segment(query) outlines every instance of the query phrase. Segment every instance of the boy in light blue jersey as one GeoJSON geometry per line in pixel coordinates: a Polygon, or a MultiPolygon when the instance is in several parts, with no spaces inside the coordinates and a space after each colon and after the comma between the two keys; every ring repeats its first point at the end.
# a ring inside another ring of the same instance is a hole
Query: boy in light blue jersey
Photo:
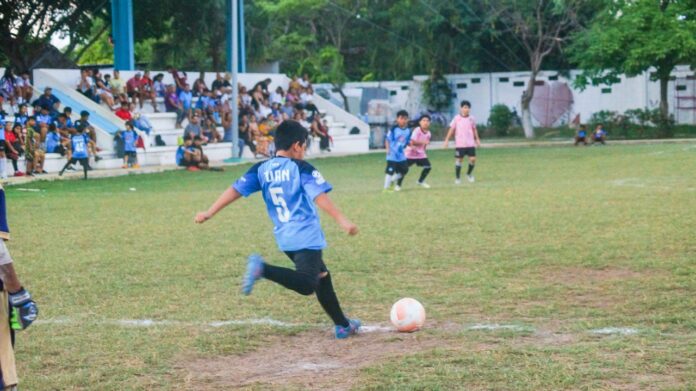
{"type": "Polygon", "coordinates": [[[402,110],[397,113],[396,124],[386,135],[385,145],[387,153],[386,158],[387,162],[384,191],[388,191],[394,183],[395,184],[394,191],[400,191],[403,180],[409,169],[407,159],[404,150],[409,145],[411,136],[411,130],[408,126],[408,112],[402,110]]]}
{"type": "Polygon", "coordinates": [[[88,177],[88,170],[90,170],[89,161],[89,147],[93,142],[86,132],[85,126],[79,125],[76,129],[77,133],[70,136],[70,151],[68,160],[64,167],[59,171],[59,176],[62,176],[66,169],[70,166],[79,162],[83,169],[85,181],[88,177]]]}
{"type": "Polygon", "coordinates": [[[315,293],[322,307],[335,323],[335,337],[342,339],[356,333],[361,326],[360,321],[346,318],[342,311],[332,285],[331,276],[322,258],[322,250],[327,246],[315,204],[336,220],[340,227],[350,235],[356,235],[359,229],[336,208],[327,194],[333,188],[313,166],[303,160],[306,148],[307,132],[297,121],[283,121],[276,131],[275,141],[277,149],[276,157],[256,164],[227,190],[219,198],[207,211],[198,213],[195,218],[195,223],[204,223],[226,206],[240,198],[261,191],[270,218],[274,224],[274,233],[278,247],[295,263],[295,270],[274,266],[266,263],[256,254],[249,257],[242,290],[245,295],[250,294],[254,284],[259,278],[265,278],[304,295],[315,293]]]}

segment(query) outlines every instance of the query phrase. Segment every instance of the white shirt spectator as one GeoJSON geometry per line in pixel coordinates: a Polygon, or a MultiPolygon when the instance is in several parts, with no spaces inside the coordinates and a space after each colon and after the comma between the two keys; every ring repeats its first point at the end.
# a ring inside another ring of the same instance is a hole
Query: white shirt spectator
{"type": "Polygon", "coordinates": [[[270,95],[270,103],[273,104],[277,103],[281,105],[284,103],[284,99],[282,95],[281,94],[274,91],[270,95]]]}
{"type": "Polygon", "coordinates": [[[265,118],[270,114],[272,113],[272,109],[269,107],[263,104],[262,103],[259,107],[259,111],[260,117],[265,118]]]}
{"type": "Polygon", "coordinates": [[[304,104],[306,104],[312,102],[314,98],[314,96],[315,95],[304,92],[300,95],[301,102],[304,104]]]}
{"type": "Polygon", "coordinates": [[[298,78],[298,82],[302,88],[306,88],[309,87],[310,83],[306,80],[304,78],[300,78],[299,80],[298,78]]]}

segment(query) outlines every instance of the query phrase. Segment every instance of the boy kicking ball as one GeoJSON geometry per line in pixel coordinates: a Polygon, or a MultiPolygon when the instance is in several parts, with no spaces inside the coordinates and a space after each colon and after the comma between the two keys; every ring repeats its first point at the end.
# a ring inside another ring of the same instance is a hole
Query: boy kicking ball
{"type": "Polygon", "coordinates": [[[446,150],[450,139],[454,133],[456,151],[455,154],[455,173],[456,175],[455,184],[461,184],[461,173],[462,163],[464,156],[468,156],[469,165],[468,163],[467,177],[468,181],[473,183],[476,180],[472,174],[476,160],[476,147],[480,147],[480,141],[474,117],[470,115],[470,111],[471,105],[469,101],[463,100],[460,106],[460,114],[456,115],[451,122],[449,129],[444,141],[444,147],[446,150]]]}
{"type": "Polygon", "coordinates": [[[412,132],[409,145],[406,149],[405,153],[409,167],[414,164],[422,168],[421,174],[417,182],[417,184],[426,189],[431,187],[424,181],[431,170],[431,164],[426,153],[426,148],[431,139],[430,127],[431,119],[428,114],[423,114],[419,120],[419,126],[412,132]]]}
{"type": "Polygon", "coordinates": [[[335,335],[339,340],[356,334],[361,325],[359,320],[346,318],[342,311],[333,287],[330,274],[322,258],[322,250],[327,246],[314,203],[330,215],[350,236],[358,234],[358,228],[340,212],[327,195],[333,188],[313,166],[302,160],[305,154],[307,131],[297,121],[285,121],[277,128],[275,142],[277,150],[276,157],[257,163],[218,198],[208,211],[197,213],[194,222],[200,224],[210,219],[221,210],[241,197],[246,197],[261,190],[270,220],[274,223],[274,233],[278,247],[295,263],[295,270],[274,266],[266,263],[260,255],[253,254],[248,258],[246,273],[243,280],[242,292],[249,296],[256,281],[264,277],[302,295],[316,294],[319,303],[335,324],[335,335]]]}

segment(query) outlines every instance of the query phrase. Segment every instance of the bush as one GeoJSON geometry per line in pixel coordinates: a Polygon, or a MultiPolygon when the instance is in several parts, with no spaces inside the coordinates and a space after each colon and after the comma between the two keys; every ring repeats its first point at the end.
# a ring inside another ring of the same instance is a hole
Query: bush
{"type": "Polygon", "coordinates": [[[513,119],[513,115],[510,109],[506,105],[502,104],[495,104],[491,109],[488,122],[488,126],[495,131],[495,134],[500,137],[504,137],[509,135],[510,128],[512,124],[513,119]]]}

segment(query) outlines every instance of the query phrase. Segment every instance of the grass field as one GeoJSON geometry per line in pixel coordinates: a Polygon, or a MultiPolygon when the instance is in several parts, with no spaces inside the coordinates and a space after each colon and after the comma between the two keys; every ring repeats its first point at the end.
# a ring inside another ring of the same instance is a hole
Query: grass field
{"type": "Polygon", "coordinates": [[[239,285],[246,255],[257,250],[275,264],[291,265],[275,246],[261,199],[257,196],[235,204],[201,227],[191,223],[195,212],[204,209],[249,166],[232,167],[223,173],[176,172],[85,181],[38,182],[22,186],[43,190],[33,193],[7,187],[12,252],[21,278],[40,304],[40,322],[18,335],[17,350],[22,390],[228,389],[233,388],[420,390],[696,389],[696,145],[675,145],[494,149],[481,149],[475,184],[453,185],[452,151],[434,151],[430,190],[415,188],[416,171],[409,174],[402,193],[382,194],[384,154],[312,160],[334,187],[331,198],[362,228],[358,237],[347,237],[325,216],[323,224],[330,247],[324,252],[345,311],[369,325],[388,326],[389,307],[402,296],[420,299],[429,314],[425,330],[406,335],[377,330],[346,341],[333,341],[329,321],[315,301],[261,280],[250,297],[240,296],[239,285]],[[151,325],[125,321],[151,319],[151,325]],[[238,320],[221,325],[210,322],[238,320]]]}

